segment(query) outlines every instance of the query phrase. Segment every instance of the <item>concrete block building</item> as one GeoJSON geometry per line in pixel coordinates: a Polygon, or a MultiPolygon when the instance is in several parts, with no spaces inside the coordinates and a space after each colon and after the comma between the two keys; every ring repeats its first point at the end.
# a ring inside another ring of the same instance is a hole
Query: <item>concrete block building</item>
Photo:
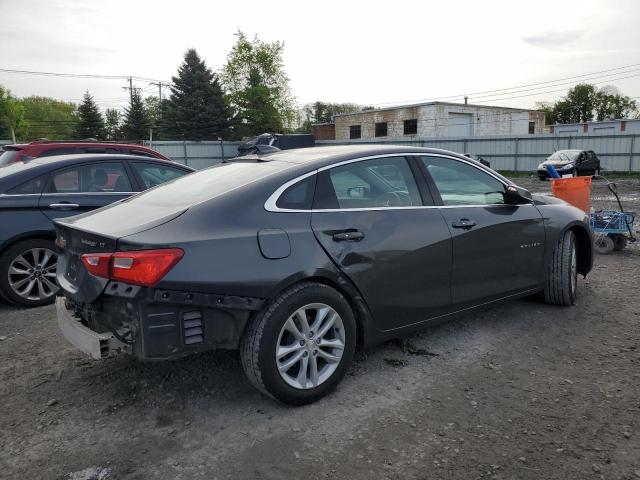
{"type": "Polygon", "coordinates": [[[446,137],[472,137],[476,136],[540,134],[544,132],[544,113],[540,111],[482,105],[462,104],[443,102],[430,102],[418,104],[392,107],[338,115],[334,117],[336,140],[374,140],[378,138],[399,139],[446,137]]]}

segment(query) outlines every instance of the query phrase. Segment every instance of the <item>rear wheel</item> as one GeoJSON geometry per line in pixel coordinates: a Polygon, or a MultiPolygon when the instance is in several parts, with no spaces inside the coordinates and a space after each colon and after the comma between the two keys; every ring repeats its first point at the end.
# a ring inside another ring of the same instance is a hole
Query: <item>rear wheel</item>
{"type": "Polygon", "coordinates": [[[4,297],[11,302],[30,307],[40,306],[53,302],[58,289],[56,278],[57,255],[55,252],[53,242],[45,239],[31,239],[16,243],[5,252],[0,258],[0,288],[4,297]]]}
{"type": "Polygon", "coordinates": [[[615,247],[615,243],[612,238],[605,234],[597,234],[594,239],[594,248],[597,253],[602,254],[607,254],[613,251],[615,247]]]}
{"type": "Polygon", "coordinates": [[[613,241],[614,245],[613,249],[616,251],[621,251],[625,249],[628,243],[627,237],[623,235],[618,234],[613,236],[613,241]]]}
{"type": "Polygon", "coordinates": [[[552,254],[552,258],[547,270],[547,277],[544,292],[545,302],[554,305],[569,306],[574,304],[577,294],[577,252],[575,242],[575,234],[571,231],[567,231],[558,241],[552,254]]]}
{"type": "Polygon", "coordinates": [[[254,318],[248,326],[241,343],[241,357],[244,370],[251,383],[262,392],[282,402],[294,405],[308,404],[321,398],[334,389],[343,377],[352,360],[356,341],[355,319],[349,304],[339,292],[325,285],[314,283],[303,283],[290,288],[277,297],[266,309],[254,318]]]}

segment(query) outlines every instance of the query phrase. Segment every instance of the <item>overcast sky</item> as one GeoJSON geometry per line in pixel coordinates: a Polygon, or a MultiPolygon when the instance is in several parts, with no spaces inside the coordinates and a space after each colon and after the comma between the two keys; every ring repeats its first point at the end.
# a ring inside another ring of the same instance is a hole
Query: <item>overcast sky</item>
{"type": "MultiPolygon", "coordinates": [[[[171,80],[187,48],[194,47],[213,70],[221,68],[235,39],[234,34],[238,29],[267,41],[285,41],[284,61],[291,87],[299,104],[317,100],[377,104],[412,101],[526,85],[640,63],[640,1],[553,0],[521,1],[345,1],[191,1],[172,2],[139,0],[0,0],[0,68],[70,73],[116,75],[132,75],[171,80]]],[[[102,108],[127,104],[123,81],[42,77],[0,73],[0,82],[17,96],[42,95],[77,101],[87,88],[102,108]]],[[[526,92],[497,96],[471,96],[470,101],[517,107],[533,107],[536,101],[558,99],[570,85],[557,85],[526,92]]],[[[640,65],[593,81],[617,86],[625,95],[640,97],[640,65]]],[[[136,82],[146,96],[158,91],[146,82],[136,82]]]]}

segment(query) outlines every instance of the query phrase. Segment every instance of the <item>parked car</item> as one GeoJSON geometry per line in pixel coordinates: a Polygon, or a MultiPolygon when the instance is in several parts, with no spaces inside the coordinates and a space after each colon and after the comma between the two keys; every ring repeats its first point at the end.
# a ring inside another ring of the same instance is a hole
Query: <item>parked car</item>
{"type": "Polygon", "coordinates": [[[0,295],[12,302],[27,306],[37,306],[52,302],[58,289],[55,278],[57,259],[54,246],[55,233],[52,220],[86,212],[125,198],[137,192],[192,172],[191,168],[178,164],[143,156],[86,154],[54,157],[15,163],[0,169],[0,295]]]}
{"type": "Polygon", "coordinates": [[[545,167],[552,164],[561,176],[567,175],[578,176],[588,176],[599,175],[601,170],[600,161],[595,152],[591,151],[570,149],[571,150],[559,150],[555,152],[539,165],[537,171],[539,179],[544,180],[550,177],[545,167]]]}
{"type": "Polygon", "coordinates": [[[56,221],[57,243],[61,249],[57,276],[63,296],[56,301],[59,328],[69,341],[96,359],[125,352],[143,359],[169,359],[216,348],[239,349],[245,373],[258,390],[286,403],[305,404],[321,398],[338,384],[351,362],[357,342],[367,346],[414,331],[493,303],[543,292],[548,304],[573,305],[577,292],[577,274],[587,275],[592,266],[592,239],[586,214],[557,198],[532,195],[500,175],[463,155],[436,149],[373,145],[350,145],[291,150],[262,156],[242,157],[196,173],[95,212],[56,221]]]}
{"type": "Polygon", "coordinates": [[[264,133],[253,138],[238,146],[238,156],[254,153],[271,152],[279,150],[284,150],[311,147],[315,146],[315,137],[311,134],[278,134],[264,133]]]}
{"type": "Polygon", "coordinates": [[[121,144],[108,142],[88,141],[36,141],[26,144],[16,144],[4,145],[0,154],[0,167],[13,163],[31,159],[61,155],[92,153],[111,154],[129,154],[166,160],[170,160],[169,158],[150,148],[141,145],[129,144],[121,144]]]}
{"type": "Polygon", "coordinates": [[[464,153],[464,156],[476,161],[479,162],[487,167],[490,167],[490,162],[482,157],[478,155],[474,155],[470,153],[464,153]]]}

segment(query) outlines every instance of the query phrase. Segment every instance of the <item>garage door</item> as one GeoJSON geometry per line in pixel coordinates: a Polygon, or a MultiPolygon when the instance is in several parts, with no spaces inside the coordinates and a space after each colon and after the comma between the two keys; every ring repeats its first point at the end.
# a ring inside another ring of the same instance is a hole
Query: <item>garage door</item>
{"type": "Polygon", "coordinates": [[[473,135],[473,119],[472,114],[462,113],[450,113],[448,115],[447,136],[468,137],[473,135]]]}

